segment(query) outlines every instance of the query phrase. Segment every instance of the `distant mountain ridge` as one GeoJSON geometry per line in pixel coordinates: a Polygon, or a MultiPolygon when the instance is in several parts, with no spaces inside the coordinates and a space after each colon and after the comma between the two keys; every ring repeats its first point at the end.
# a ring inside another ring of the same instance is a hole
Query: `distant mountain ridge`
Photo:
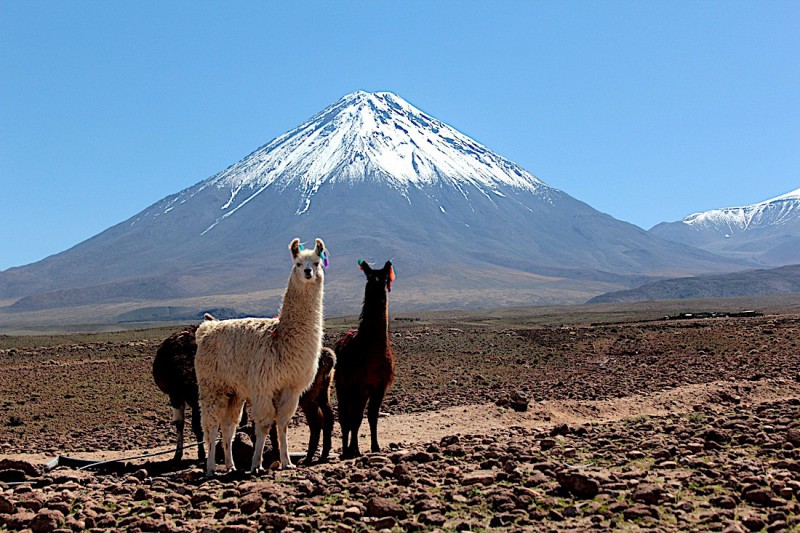
{"type": "Polygon", "coordinates": [[[587,303],[606,303],[677,299],[724,298],[746,296],[759,296],[781,294],[800,294],[800,265],[791,265],[770,269],[751,270],[726,274],[706,275],[663,280],[644,285],[634,289],[611,292],[591,298],[587,303]]]}
{"type": "Polygon", "coordinates": [[[287,243],[297,235],[303,239],[323,238],[332,253],[326,284],[326,310],[332,313],[356,313],[363,294],[363,280],[355,261],[359,258],[380,263],[391,258],[399,275],[391,298],[397,308],[431,309],[581,302],[593,294],[640,285],[649,279],[741,269],[743,264],[658,238],[633,225],[619,221],[542,182],[532,174],[390,92],[358,92],[347,95],[296,128],[280,136],[219,173],[158,202],[143,211],[72,248],[37,263],[0,272],[0,299],[13,302],[0,313],[18,313],[79,306],[86,317],[133,312],[137,308],[179,308],[203,305],[274,314],[289,272],[287,243]],[[94,304],[116,306],[109,312],[90,308],[94,304]]]}
{"type": "Polygon", "coordinates": [[[650,233],[664,239],[700,248],[718,254],[733,258],[757,261],[765,265],[776,266],[800,263],[800,188],[790,192],[765,201],[742,207],[730,207],[689,215],[679,222],[661,223],[651,228],[650,233]]]}

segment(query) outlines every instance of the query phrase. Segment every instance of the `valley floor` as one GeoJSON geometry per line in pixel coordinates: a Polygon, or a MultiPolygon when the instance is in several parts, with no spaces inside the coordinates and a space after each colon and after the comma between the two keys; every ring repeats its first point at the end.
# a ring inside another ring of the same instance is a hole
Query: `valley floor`
{"type": "MultiPolygon", "coordinates": [[[[256,476],[237,473],[202,482],[200,469],[187,460],[180,466],[158,458],[99,473],[62,468],[44,473],[39,465],[58,455],[99,458],[131,456],[146,450],[168,450],[174,439],[166,399],[151,381],[150,368],[155,348],[170,330],[60,337],[0,339],[0,480],[28,479],[32,484],[0,486],[0,523],[9,529],[122,528],[131,530],[194,531],[209,527],[234,531],[277,528],[348,531],[364,529],[525,530],[624,529],[766,531],[800,529],[800,315],[779,314],[756,317],[637,322],[603,325],[539,325],[519,316],[485,323],[455,318],[392,322],[398,373],[379,425],[384,452],[256,476]]],[[[292,451],[303,451],[306,429],[299,421],[290,432],[292,451]]],[[[362,427],[362,450],[368,446],[366,421],[362,427]]],[[[331,345],[338,335],[332,331],[325,343],[331,345]]]]}

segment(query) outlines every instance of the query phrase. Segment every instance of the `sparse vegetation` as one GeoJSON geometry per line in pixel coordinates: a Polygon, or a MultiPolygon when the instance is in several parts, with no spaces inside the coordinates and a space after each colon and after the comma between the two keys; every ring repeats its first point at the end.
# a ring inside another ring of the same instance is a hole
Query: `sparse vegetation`
{"type": "MultiPolygon", "coordinates": [[[[424,320],[392,323],[398,378],[383,407],[389,415],[380,422],[391,428],[397,414],[419,421],[449,408],[452,438],[432,438],[423,424],[408,444],[388,443],[383,453],[259,476],[231,475],[206,483],[196,481],[202,472],[185,464],[168,467],[160,459],[105,474],[54,481],[67,470],[39,476],[34,491],[60,512],[68,528],[160,529],[244,526],[260,529],[324,529],[341,525],[356,529],[472,531],[512,529],[624,530],[658,528],[674,531],[737,528],[772,530],[799,528],[800,447],[790,443],[800,412],[797,347],[784,340],[800,338],[799,316],[769,316],[751,318],[568,327],[533,325],[504,317],[503,324],[424,320]],[[515,415],[516,425],[488,433],[472,429],[457,417],[474,404],[490,405],[487,416],[515,415]],[[579,496],[556,478],[561,471],[579,472],[599,489],[594,497],[579,496]],[[532,399],[528,413],[517,413],[494,406],[495,400],[518,390],[532,399]],[[375,496],[388,500],[385,508],[367,510],[367,502],[375,496]],[[557,419],[571,409],[588,423],[557,419]]],[[[87,337],[87,343],[49,341],[40,346],[23,343],[0,357],[0,420],[4,420],[0,454],[57,451],[77,456],[88,450],[171,449],[165,398],[146,377],[163,330],[143,339],[87,337]],[[21,427],[8,424],[13,416],[25,422],[21,427]]],[[[4,494],[15,504],[28,495],[7,490],[4,494]]],[[[8,530],[29,527],[13,520],[3,522],[8,530]]]]}

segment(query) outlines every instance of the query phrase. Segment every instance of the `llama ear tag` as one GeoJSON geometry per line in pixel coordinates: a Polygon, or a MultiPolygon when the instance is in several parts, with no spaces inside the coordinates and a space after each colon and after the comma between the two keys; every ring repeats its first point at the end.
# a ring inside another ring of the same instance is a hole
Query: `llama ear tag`
{"type": "Polygon", "coordinates": [[[364,270],[364,261],[362,259],[358,259],[357,262],[359,266],[362,271],[364,270]]]}

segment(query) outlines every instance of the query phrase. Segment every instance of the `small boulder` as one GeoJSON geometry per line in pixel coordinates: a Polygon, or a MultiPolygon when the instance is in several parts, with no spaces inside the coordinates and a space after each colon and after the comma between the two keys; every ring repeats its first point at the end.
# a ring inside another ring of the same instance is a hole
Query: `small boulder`
{"type": "Polygon", "coordinates": [[[14,512],[15,508],[15,504],[4,495],[0,493],[0,514],[10,514],[14,512]]]}
{"type": "Polygon", "coordinates": [[[600,485],[598,481],[581,472],[567,471],[556,473],[556,479],[562,488],[566,490],[574,496],[579,498],[592,499],[599,493],[600,485]]]}
{"type": "Polygon", "coordinates": [[[790,443],[796,447],[800,447],[800,428],[789,428],[786,433],[786,441],[790,443]]]}
{"type": "Polygon", "coordinates": [[[644,503],[652,505],[655,505],[659,503],[664,492],[661,486],[650,483],[642,483],[636,487],[632,493],[631,498],[634,502],[644,503]]]}
{"type": "Polygon", "coordinates": [[[263,497],[258,493],[250,493],[243,496],[239,501],[239,508],[242,513],[247,514],[252,514],[259,510],[263,503],[263,497]]]}
{"type": "Polygon", "coordinates": [[[44,533],[52,531],[59,528],[64,522],[64,516],[61,512],[51,509],[44,509],[39,511],[28,526],[35,533],[44,533]]]}
{"type": "Polygon", "coordinates": [[[464,475],[461,481],[461,486],[469,486],[477,484],[488,485],[494,483],[496,476],[495,472],[491,470],[478,470],[464,475]]]}
{"type": "Polygon", "coordinates": [[[39,467],[27,461],[6,458],[4,459],[0,459],[0,470],[14,469],[23,471],[27,476],[34,477],[38,477],[41,473],[39,467]]]}
{"type": "Polygon", "coordinates": [[[366,505],[366,512],[367,516],[378,517],[382,517],[389,516],[404,519],[408,514],[402,505],[394,501],[381,497],[376,496],[369,499],[366,505]]]}

